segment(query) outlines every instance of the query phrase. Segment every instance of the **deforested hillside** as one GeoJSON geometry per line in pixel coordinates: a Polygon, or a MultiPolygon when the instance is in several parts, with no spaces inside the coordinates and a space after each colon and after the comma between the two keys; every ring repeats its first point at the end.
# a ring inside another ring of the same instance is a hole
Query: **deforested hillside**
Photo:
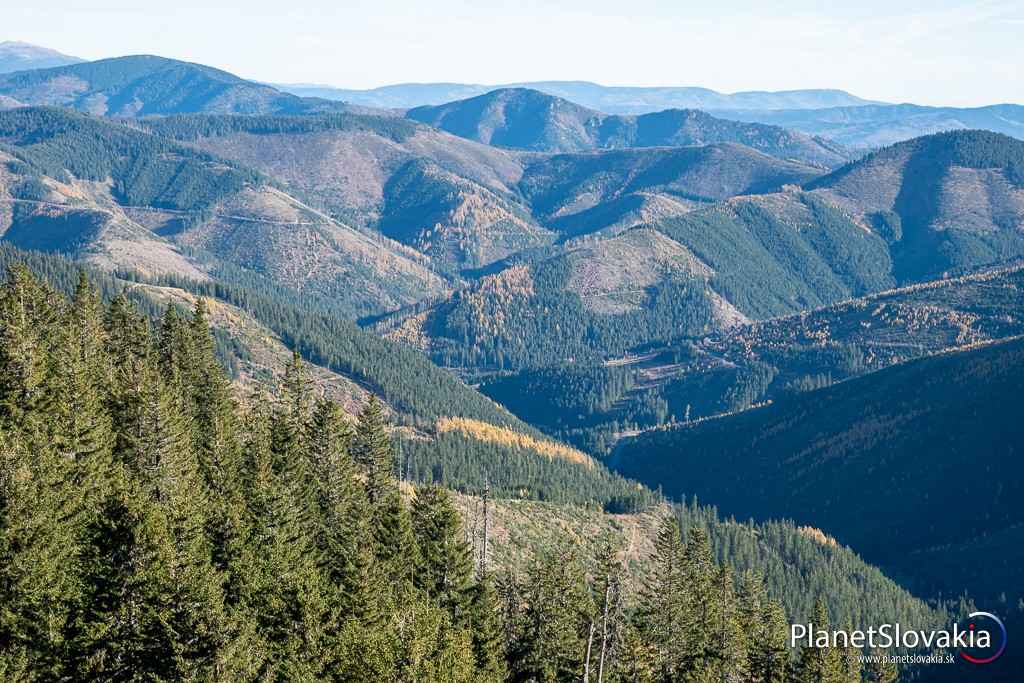
{"type": "Polygon", "coordinates": [[[656,148],[558,156],[515,153],[468,141],[410,121],[391,117],[340,114],[315,117],[173,117],[145,123],[152,132],[255,168],[285,184],[287,190],[328,214],[370,231],[376,230],[429,256],[440,269],[474,269],[550,243],[560,232],[563,238],[594,232],[614,232],[643,220],[685,211],[695,206],[740,194],[771,191],[785,185],[806,182],[820,174],[820,170],[766,156],[736,143],[688,148],[656,148]]]}
{"type": "Polygon", "coordinates": [[[1018,501],[1024,487],[1019,462],[1022,435],[1018,398],[1024,387],[1024,343],[1020,339],[915,360],[825,388],[780,399],[769,406],[684,427],[651,431],[621,444],[614,457],[615,467],[625,475],[660,484],[670,495],[692,494],[715,502],[724,513],[744,518],[784,517],[815,525],[858,550],[869,560],[898,571],[920,590],[954,594],[970,586],[973,594],[991,597],[1004,590],[1016,596],[1024,595],[1024,575],[1013,571],[1014,546],[994,554],[1005,582],[991,584],[964,573],[965,563],[951,563],[943,575],[918,566],[920,558],[954,553],[960,545],[1005,537],[1021,523],[1018,501]]]}
{"type": "Polygon", "coordinates": [[[5,159],[0,174],[0,211],[3,239],[23,248],[60,252],[108,267],[201,278],[225,264],[250,270],[294,290],[336,297],[355,316],[378,312],[434,296],[445,290],[445,282],[429,268],[422,256],[391,241],[374,238],[325,215],[280,189],[274,180],[254,170],[122,124],[53,108],[26,108],[0,113],[0,154],[5,159]]]}
{"type": "Polygon", "coordinates": [[[740,143],[772,156],[794,160],[824,168],[833,167],[850,158],[849,153],[838,144],[774,126],[724,120],[694,109],[673,109],[636,116],[604,114],[564,99],[526,88],[499,89],[476,97],[435,106],[416,107],[407,112],[407,116],[462,137],[502,147],[547,152],[575,152],[599,149],[643,147],[700,145],[727,142],[740,143]]]}
{"type": "Polygon", "coordinates": [[[922,137],[888,147],[808,184],[805,188],[855,216],[892,244],[895,276],[903,282],[938,276],[947,271],[959,271],[1022,256],[1024,245],[1024,141],[985,131],[957,131],[922,137]]]}
{"type": "Polygon", "coordinates": [[[145,124],[157,135],[168,137],[256,168],[282,182],[290,191],[327,214],[373,233],[377,230],[432,257],[443,268],[479,267],[522,249],[550,242],[548,232],[539,226],[514,189],[522,174],[521,161],[506,152],[457,138],[401,118],[342,114],[317,117],[174,117],[145,124]]]}
{"type": "MultiPolygon", "coordinates": [[[[659,526],[665,516],[674,516],[683,530],[699,529],[706,533],[718,562],[731,564],[739,572],[754,571],[764,576],[769,595],[781,601],[791,622],[799,623],[813,615],[815,596],[828,593],[836,622],[870,623],[897,613],[908,623],[942,623],[944,609],[927,606],[849,549],[812,527],[799,527],[790,522],[745,523],[722,517],[714,507],[690,503],[654,506],[638,514],[613,514],[538,501],[489,500],[489,504],[490,535],[488,553],[492,566],[518,573],[526,572],[534,560],[567,536],[579,544],[588,572],[599,572],[602,553],[610,540],[618,549],[624,568],[622,591],[627,595],[637,595],[649,579],[650,563],[656,551],[659,526]]],[[[475,556],[482,553],[481,527],[483,515],[481,496],[458,495],[454,500],[468,526],[478,532],[471,536],[475,556]]]]}
{"type": "Polygon", "coordinates": [[[189,112],[258,114],[277,113],[294,114],[344,109],[344,105],[320,100],[300,98],[211,67],[150,55],[135,55],[88,62],[83,62],[0,75],[0,93],[29,105],[46,105],[68,107],[90,114],[119,117],[137,117],[189,112]]]}
{"type": "MultiPolygon", "coordinates": [[[[738,195],[770,192],[791,184],[796,185],[809,181],[820,175],[820,171],[803,165],[775,159],[738,144],[727,143],[703,146],[621,150],[593,153],[546,156],[528,164],[519,187],[535,211],[554,225],[591,224],[593,232],[603,228],[604,223],[598,213],[614,202],[623,202],[632,196],[660,195],[684,204],[699,206],[738,195]],[[584,216],[576,215],[588,211],[592,212],[584,216]]],[[[579,235],[582,229],[569,227],[566,232],[579,235]]]]}

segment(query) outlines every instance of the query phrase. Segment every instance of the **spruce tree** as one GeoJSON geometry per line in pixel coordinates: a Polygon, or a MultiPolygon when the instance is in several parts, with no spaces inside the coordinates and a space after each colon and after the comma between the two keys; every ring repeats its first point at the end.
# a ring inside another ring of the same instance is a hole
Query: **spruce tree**
{"type": "Polygon", "coordinates": [[[687,630],[688,589],[683,563],[683,550],[680,527],[674,516],[664,518],[659,528],[655,544],[655,553],[651,560],[653,566],[642,592],[638,617],[643,636],[653,647],[656,660],[655,667],[662,679],[673,680],[683,675],[687,668],[685,657],[690,635],[687,630]]]}
{"type": "Polygon", "coordinates": [[[749,679],[754,683],[781,683],[786,680],[789,656],[787,642],[788,625],[780,605],[767,596],[761,575],[748,570],[742,575],[738,599],[738,615],[747,641],[746,663],[749,679]]]}
{"type": "Polygon", "coordinates": [[[363,467],[367,474],[367,492],[371,504],[377,506],[385,496],[389,488],[393,488],[393,479],[394,455],[392,442],[387,427],[381,402],[372,394],[366,405],[360,414],[352,446],[352,454],[357,463],[363,467]]]}
{"type": "Polygon", "coordinates": [[[510,668],[514,680],[533,680],[543,683],[578,681],[583,675],[586,643],[584,628],[593,614],[593,606],[589,601],[582,569],[574,551],[564,546],[558,549],[545,551],[533,563],[524,593],[526,607],[523,616],[523,630],[510,655],[510,668]]]}
{"type": "Polygon", "coordinates": [[[470,548],[465,541],[460,519],[447,491],[437,486],[426,486],[417,491],[412,507],[412,524],[419,562],[415,577],[415,583],[433,602],[449,612],[453,625],[462,626],[468,621],[473,570],[470,548]]]}
{"type": "Polygon", "coordinates": [[[68,625],[75,606],[80,577],[77,493],[70,463],[45,441],[31,439],[23,431],[0,429],[0,671],[6,671],[12,681],[23,675],[28,680],[57,680],[66,675],[64,651],[68,625]]]}
{"type": "Polygon", "coordinates": [[[724,601],[723,588],[724,582],[718,578],[718,571],[706,532],[701,528],[695,527],[690,530],[683,553],[682,572],[686,593],[686,602],[684,610],[684,630],[686,634],[683,649],[683,665],[689,679],[699,681],[714,680],[723,656],[722,647],[728,647],[731,641],[732,621],[724,601]],[[719,641],[723,636],[727,642],[719,641]]]}
{"type": "Polygon", "coordinates": [[[113,426],[106,400],[109,393],[106,354],[106,333],[103,326],[103,309],[98,293],[90,284],[84,272],[81,272],[71,305],[63,315],[55,356],[55,396],[50,415],[50,437],[56,448],[75,464],[77,471],[76,482],[91,507],[96,505],[109,479],[114,442],[113,426]]]}
{"type": "Polygon", "coordinates": [[[60,312],[55,293],[41,283],[21,264],[10,269],[0,294],[0,422],[12,427],[19,426],[28,428],[24,421],[32,419],[39,423],[53,399],[53,363],[52,348],[57,338],[57,324],[60,312]]]}
{"type": "MultiPolygon", "coordinates": [[[[801,651],[794,674],[794,683],[845,683],[846,679],[842,667],[839,648],[830,647],[819,647],[812,639],[812,645],[804,647],[801,651]]],[[[827,608],[824,602],[819,598],[815,603],[812,619],[812,624],[815,631],[823,630],[831,631],[827,608]]]]}
{"type": "Polygon", "coordinates": [[[249,535],[245,541],[237,571],[241,576],[240,600],[247,615],[255,623],[257,647],[265,653],[259,668],[267,677],[317,677],[329,663],[325,650],[328,644],[326,637],[334,628],[327,583],[320,569],[322,562],[316,544],[311,501],[302,498],[303,485],[290,479],[292,468],[279,468],[279,454],[274,451],[274,420],[271,409],[262,400],[256,400],[245,421],[249,429],[245,447],[246,459],[244,475],[249,535]]]}
{"type": "Polygon", "coordinates": [[[484,574],[471,588],[469,615],[467,627],[472,636],[472,647],[475,660],[477,680],[483,683],[498,683],[505,680],[507,673],[504,636],[498,604],[498,594],[491,576],[484,574]]]}

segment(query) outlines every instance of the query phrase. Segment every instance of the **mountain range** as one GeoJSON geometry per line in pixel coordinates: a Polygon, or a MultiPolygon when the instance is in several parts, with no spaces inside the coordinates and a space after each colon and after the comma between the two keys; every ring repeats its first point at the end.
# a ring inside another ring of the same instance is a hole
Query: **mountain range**
{"type": "MultiPolygon", "coordinates": [[[[541,252],[503,264],[505,269],[426,309],[383,321],[381,329],[411,334],[445,365],[523,368],[616,357],[632,347],[684,333],[700,334],[744,321],[791,314],[900,285],[912,284],[1024,258],[1024,186],[1019,170],[1024,154],[1024,142],[986,132],[955,132],[926,137],[895,145],[818,178],[774,192],[738,196],[709,205],[650,212],[628,231],[593,245],[567,244],[562,251],[541,252]],[[676,309],[670,303],[683,286],[690,305],[676,309]],[[678,267],[664,268],[664,253],[674,253],[678,267]],[[567,328],[579,332],[579,339],[565,339],[567,328]],[[576,260],[569,258],[584,248],[587,257],[576,260]],[[633,258],[622,255],[643,246],[633,258]]],[[[585,197],[599,208],[573,201],[582,218],[607,211],[595,183],[584,178],[585,197]]],[[[545,186],[559,190],[574,175],[558,156],[545,163],[553,166],[545,186]]],[[[725,166],[716,161],[709,167],[719,174],[725,166]]]]}
{"type": "Polygon", "coordinates": [[[0,183],[3,239],[20,247],[61,252],[113,268],[135,268],[154,275],[176,274],[202,280],[224,265],[240,266],[297,290],[342,298],[349,311],[365,315],[443,292],[446,283],[416,253],[383,239],[376,239],[325,215],[275,186],[274,182],[259,173],[120,123],[53,108],[23,108],[0,113],[0,156],[4,162],[0,183]]]}
{"type": "MultiPolygon", "coordinates": [[[[753,537],[781,575],[774,589],[800,614],[809,610],[808,577],[832,560],[862,575],[848,545],[933,602],[966,591],[978,599],[1024,598],[1016,546],[1020,524],[1011,504],[1020,484],[1014,419],[1024,325],[1024,142],[1014,137],[1019,108],[1004,104],[961,116],[962,111],[870,103],[836,91],[721,94],[693,89],[609,89],[582,83],[539,83],[534,87],[398,86],[341,103],[329,92],[290,93],[201,65],[150,56],[134,56],[0,74],[0,263],[24,261],[67,291],[84,263],[107,297],[122,291],[153,321],[168,303],[188,308],[207,300],[217,353],[240,395],[276,388],[292,348],[308,362],[316,390],[355,414],[376,393],[393,423],[401,477],[500,498],[544,500],[575,521],[663,508],[657,488],[674,497],[695,494],[732,516],[796,519],[805,529],[705,518],[727,554],[753,537]],[[992,581],[969,566],[972,552],[1003,553],[992,581]],[[962,489],[973,504],[936,524],[962,489]],[[407,110],[400,97],[444,97],[407,110]],[[804,541],[814,544],[797,559],[784,553],[804,541]],[[979,473],[977,482],[954,479],[965,470],[979,473]]],[[[532,548],[539,532],[503,502],[502,516],[518,519],[532,548]]],[[[880,575],[866,583],[875,597],[897,590],[880,575]]],[[[844,618],[860,595],[842,583],[844,618]]]]}
{"type": "Polygon", "coordinates": [[[862,105],[875,103],[839,90],[832,89],[780,91],[775,92],[753,91],[727,94],[701,87],[627,87],[605,86],[583,81],[541,81],[493,85],[446,83],[398,84],[363,90],[346,89],[320,85],[277,85],[284,91],[307,97],[318,97],[378,108],[406,109],[421,106],[442,104],[453,100],[466,99],[492,91],[511,88],[526,88],[573,101],[587,107],[614,114],[638,114],[672,108],[717,109],[796,109],[862,105]]]}
{"type": "Polygon", "coordinates": [[[1024,140],[1024,106],[1013,104],[1000,104],[975,108],[932,107],[909,104],[888,105],[872,104],[813,109],[748,110],[734,109],[717,111],[716,115],[730,119],[776,125],[829,139],[835,143],[858,149],[882,147],[907,139],[944,131],[964,129],[982,129],[1000,133],[1024,140]]]}
{"type": "Polygon", "coordinates": [[[410,109],[406,116],[457,135],[495,146],[547,152],[569,152],[613,148],[701,145],[722,142],[741,143],[770,155],[825,167],[835,166],[849,159],[851,155],[839,146],[825,140],[762,124],[742,124],[717,118],[693,109],[674,109],[636,116],[608,115],[539,91],[519,88],[497,90],[472,98],[432,107],[428,106],[410,109]]]}

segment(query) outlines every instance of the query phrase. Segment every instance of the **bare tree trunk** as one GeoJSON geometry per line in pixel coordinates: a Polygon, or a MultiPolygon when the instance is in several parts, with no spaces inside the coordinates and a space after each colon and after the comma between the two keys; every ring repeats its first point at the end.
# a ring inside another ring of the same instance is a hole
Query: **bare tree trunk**
{"type": "Polygon", "coordinates": [[[481,556],[481,575],[485,575],[487,571],[488,559],[489,523],[489,505],[490,491],[489,482],[486,482],[483,497],[483,540],[481,556]]]}
{"type": "Polygon", "coordinates": [[[584,665],[584,670],[583,683],[589,683],[591,654],[594,635],[596,629],[595,624],[592,620],[589,626],[589,632],[587,644],[586,655],[584,665]]]}
{"type": "Polygon", "coordinates": [[[598,670],[598,683],[603,683],[603,677],[607,644],[608,640],[608,621],[610,604],[612,589],[612,582],[608,581],[605,592],[602,619],[602,631],[601,646],[598,670]]]}

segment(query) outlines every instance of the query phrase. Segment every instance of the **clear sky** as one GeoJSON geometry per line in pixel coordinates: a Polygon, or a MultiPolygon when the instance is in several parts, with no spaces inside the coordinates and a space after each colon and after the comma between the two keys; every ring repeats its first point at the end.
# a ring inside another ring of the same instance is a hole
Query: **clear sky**
{"type": "Polygon", "coordinates": [[[715,0],[707,3],[682,0],[422,0],[251,0],[231,3],[214,0],[4,0],[0,13],[0,40],[24,40],[89,59],[128,54],[148,53],[205,63],[263,82],[322,83],[358,89],[399,82],[451,81],[491,84],[535,80],[589,80],[610,85],[697,85],[724,91],[837,87],[871,99],[964,106],[1006,102],[1024,103],[1024,0],[862,0],[858,2],[790,0],[715,0]]]}

